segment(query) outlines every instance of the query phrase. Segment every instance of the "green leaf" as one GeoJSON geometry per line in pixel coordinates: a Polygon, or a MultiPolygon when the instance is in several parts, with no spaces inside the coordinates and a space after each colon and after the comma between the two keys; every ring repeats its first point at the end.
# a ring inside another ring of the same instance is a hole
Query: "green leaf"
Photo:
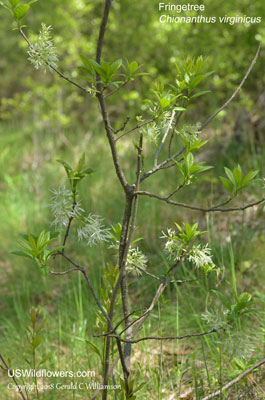
{"type": "Polygon", "coordinates": [[[204,90],[206,91],[201,91],[197,93],[190,97],[190,99],[193,99],[209,93],[212,91],[208,90],[204,90]]]}
{"type": "Polygon", "coordinates": [[[239,187],[241,183],[242,179],[242,173],[241,168],[238,164],[238,168],[234,168],[233,170],[233,174],[235,179],[236,185],[239,187]]]}
{"type": "Polygon", "coordinates": [[[233,186],[229,180],[223,177],[220,177],[220,179],[225,187],[232,193],[233,191],[233,186]]]}
{"type": "Polygon", "coordinates": [[[169,106],[171,102],[169,101],[171,100],[164,98],[162,98],[158,101],[160,102],[160,106],[162,110],[169,106]]]}
{"type": "Polygon", "coordinates": [[[32,344],[34,349],[35,349],[41,344],[42,340],[43,339],[39,336],[36,336],[33,340],[32,344]]]}
{"type": "Polygon", "coordinates": [[[232,182],[233,186],[236,186],[236,184],[233,173],[232,172],[229,168],[225,167],[224,168],[225,172],[229,180],[232,182]]]}
{"type": "Polygon", "coordinates": [[[242,180],[241,187],[244,188],[255,181],[254,179],[256,175],[257,175],[259,171],[257,170],[253,171],[251,171],[245,175],[245,176],[242,180]]]}
{"type": "Polygon", "coordinates": [[[80,174],[87,175],[91,174],[95,172],[95,170],[91,168],[86,168],[82,170],[81,169],[80,174]]]}
{"type": "Polygon", "coordinates": [[[34,257],[29,253],[23,251],[17,250],[16,251],[12,251],[11,254],[13,254],[19,256],[25,257],[33,259],[34,257]]]}
{"type": "Polygon", "coordinates": [[[101,354],[97,346],[96,346],[92,343],[90,341],[86,340],[86,343],[94,352],[95,353],[101,358],[101,354]]]}
{"type": "Polygon", "coordinates": [[[35,309],[33,308],[32,307],[30,315],[31,317],[32,324],[35,325],[35,324],[37,320],[37,314],[35,309]]]}
{"type": "Polygon", "coordinates": [[[72,167],[66,162],[62,160],[58,159],[56,161],[64,166],[64,168],[68,171],[72,171],[72,167]]]}
{"type": "Polygon", "coordinates": [[[18,4],[19,2],[20,4],[20,0],[8,0],[9,2],[12,6],[12,7],[16,7],[18,4]]]}
{"type": "Polygon", "coordinates": [[[30,7],[30,5],[28,4],[24,4],[26,5],[21,5],[17,6],[14,10],[14,15],[15,17],[18,21],[22,19],[27,13],[30,7]]]}
{"type": "Polygon", "coordinates": [[[194,162],[194,157],[192,153],[188,153],[185,159],[188,171],[189,171],[192,166],[194,162]]]}
{"type": "Polygon", "coordinates": [[[11,8],[1,1],[0,0],[0,5],[6,9],[13,15],[13,12],[11,8]]]}

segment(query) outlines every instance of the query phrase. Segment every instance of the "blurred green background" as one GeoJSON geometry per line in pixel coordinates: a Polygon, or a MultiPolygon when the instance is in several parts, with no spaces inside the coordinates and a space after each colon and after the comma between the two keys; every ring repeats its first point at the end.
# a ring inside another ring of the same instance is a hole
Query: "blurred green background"
{"type": "MultiPolygon", "coordinates": [[[[33,263],[9,255],[14,248],[19,232],[39,233],[43,229],[51,229],[51,190],[66,182],[63,170],[55,159],[59,158],[75,164],[84,150],[89,165],[97,172],[81,184],[81,196],[85,210],[103,216],[110,225],[121,221],[123,209],[122,191],[116,179],[109,150],[96,100],[83,94],[52,73],[36,71],[28,60],[27,45],[19,35],[6,11],[0,8],[0,184],[1,188],[0,229],[1,234],[0,249],[0,350],[10,361],[12,367],[22,368],[28,349],[25,338],[25,327],[29,322],[30,306],[39,307],[43,316],[48,318],[41,353],[52,351],[53,355],[48,363],[49,369],[99,369],[97,359],[83,342],[93,334],[96,308],[81,277],[69,275],[65,277],[42,277],[33,263]]],[[[200,55],[207,59],[207,69],[216,71],[202,86],[212,92],[194,102],[182,123],[204,122],[236,89],[261,43],[262,47],[258,61],[237,98],[205,130],[203,137],[209,141],[200,155],[200,160],[214,166],[200,181],[180,194],[178,200],[206,206],[223,197],[224,192],[218,177],[223,174],[223,166],[232,168],[239,162],[244,170],[259,169],[259,177],[264,176],[265,90],[264,60],[265,28],[265,4],[263,0],[203,1],[206,16],[262,16],[261,24],[159,24],[158,0],[122,0],[113,2],[102,57],[109,62],[119,58],[137,61],[149,75],[134,81],[109,99],[109,110],[113,128],[119,128],[126,118],[130,117],[128,128],[135,126],[135,116],[146,113],[145,99],[149,97],[155,79],[165,84],[174,82],[175,64],[187,56],[196,57],[200,55]]],[[[211,290],[215,288],[230,296],[235,271],[238,292],[251,292],[259,313],[252,314],[242,321],[239,329],[223,335],[167,344],[137,345],[132,365],[140,380],[149,378],[154,385],[147,384],[138,398],[167,399],[173,394],[178,398],[201,398],[210,390],[214,390],[263,356],[265,351],[264,334],[264,214],[262,206],[235,214],[206,216],[200,213],[183,211],[151,199],[140,199],[137,234],[144,238],[141,246],[149,258],[151,271],[159,274],[166,266],[160,231],[173,226],[174,221],[200,222],[199,228],[209,228],[208,241],[214,252],[215,261],[223,271],[223,276],[206,278],[183,267],[178,278],[200,278],[197,283],[168,289],[144,333],[181,334],[208,329],[199,316],[208,308],[221,306],[211,290]],[[190,390],[190,397],[177,397],[190,390]]],[[[25,20],[27,26],[25,30],[32,41],[36,39],[42,22],[53,27],[52,32],[59,59],[59,69],[71,78],[83,84],[77,68],[81,63],[80,54],[94,58],[96,43],[104,1],[74,0],[42,0],[35,4],[25,20]]],[[[115,257],[106,247],[88,248],[71,236],[69,252],[86,267],[95,286],[99,290],[103,265],[108,261],[115,262],[115,257]]],[[[264,399],[265,391],[261,373],[238,384],[235,390],[222,398],[264,399]]],[[[136,151],[133,143],[136,135],[119,141],[118,148],[128,179],[134,182],[136,151]]],[[[144,276],[140,279],[131,278],[132,299],[142,307],[154,292],[157,285],[144,276]],[[145,298],[140,297],[144,289],[145,298]]],[[[174,182],[174,171],[166,170],[153,176],[142,188],[163,194],[170,191],[174,182]]],[[[249,188],[244,200],[252,201],[262,197],[261,183],[249,188]]],[[[5,399],[17,398],[6,388],[7,379],[2,373],[0,387],[5,399]]],[[[157,148],[152,143],[145,154],[147,169],[157,148]]],[[[59,399],[61,394],[55,391],[41,393],[44,399],[59,399]]],[[[87,398],[84,393],[65,393],[65,399],[87,398]]],[[[53,262],[56,268],[68,267],[61,260],[53,262]]]]}

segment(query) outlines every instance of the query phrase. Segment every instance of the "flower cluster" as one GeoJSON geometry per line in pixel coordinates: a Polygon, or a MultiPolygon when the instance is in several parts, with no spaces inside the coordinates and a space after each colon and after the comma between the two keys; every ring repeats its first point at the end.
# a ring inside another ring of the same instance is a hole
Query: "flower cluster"
{"type": "Polygon", "coordinates": [[[126,266],[128,271],[132,272],[137,275],[141,275],[142,273],[141,269],[145,270],[147,265],[148,259],[139,249],[138,247],[136,248],[131,248],[129,251],[127,258],[127,262],[126,266]]]}
{"type": "Polygon", "coordinates": [[[159,126],[154,122],[150,124],[141,129],[141,132],[145,138],[151,142],[153,142],[156,144],[157,144],[160,133],[161,132],[159,126]]]}
{"type": "Polygon", "coordinates": [[[56,68],[58,59],[56,54],[56,50],[52,40],[50,34],[52,27],[50,26],[47,27],[43,22],[41,25],[41,30],[37,39],[37,40],[28,51],[29,61],[33,64],[36,69],[44,68],[45,72],[47,65],[50,69],[52,67],[56,68]]]}
{"type": "Polygon", "coordinates": [[[80,202],[81,201],[77,200],[75,206],[73,206],[73,197],[72,192],[68,190],[63,185],[57,190],[50,190],[53,194],[52,198],[52,202],[49,206],[52,210],[54,218],[52,224],[53,225],[59,227],[67,226],[70,217],[75,218],[80,216],[84,211],[80,206],[80,202]]]}
{"type": "Polygon", "coordinates": [[[78,228],[78,239],[81,240],[86,240],[88,246],[96,245],[102,242],[106,242],[110,240],[112,237],[110,233],[110,228],[104,226],[102,222],[103,222],[103,218],[97,215],[94,215],[90,214],[82,221],[82,226],[78,228]]]}
{"type": "Polygon", "coordinates": [[[166,233],[162,231],[162,235],[161,238],[166,238],[167,240],[165,244],[165,250],[170,260],[177,261],[180,259],[183,250],[181,244],[181,243],[177,238],[176,233],[173,229],[169,228],[166,233]]]}
{"type": "Polygon", "coordinates": [[[194,245],[189,253],[189,255],[188,260],[194,264],[197,268],[201,268],[202,269],[207,273],[211,271],[216,267],[212,259],[211,250],[208,246],[208,243],[204,246],[200,245],[195,246],[194,245]]]}

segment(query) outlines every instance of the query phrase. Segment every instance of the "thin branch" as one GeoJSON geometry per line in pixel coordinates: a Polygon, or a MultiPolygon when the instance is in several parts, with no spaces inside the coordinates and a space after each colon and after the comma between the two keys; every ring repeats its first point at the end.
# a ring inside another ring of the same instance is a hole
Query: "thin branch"
{"type": "MultiPolygon", "coordinates": [[[[209,331],[199,333],[189,334],[181,336],[168,336],[164,337],[154,336],[144,337],[137,339],[133,340],[129,340],[120,338],[121,343],[122,342],[134,344],[141,342],[141,341],[152,340],[164,341],[165,340],[181,340],[187,338],[204,336],[210,334],[214,333],[223,328],[219,328],[217,329],[213,329],[209,331]]],[[[117,335],[111,334],[108,336],[112,337],[116,337],[120,335],[117,335]]]]}
{"type": "Polygon", "coordinates": [[[97,44],[96,55],[96,60],[100,65],[101,60],[102,50],[104,39],[106,28],[109,16],[110,8],[111,8],[112,0],[106,0],[105,3],[104,11],[102,19],[100,28],[99,33],[97,44]]]}
{"type": "Polygon", "coordinates": [[[50,274],[55,275],[64,275],[74,271],[80,271],[80,268],[74,268],[64,271],[60,272],[62,271],[49,271],[50,274]]]}
{"type": "MultiPolygon", "coordinates": [[[[23,400],[26,400],[26,397],[25,397],[23,392],[21,388],[21,385],[19,385],[18,381],[17,381],[15,376],[12,372],[11,377],[15,384],[18,390],[20,395],[23,400]]],[[[8,371],[14,372],[10,369],[8,365],[2,355],[0,353],[0,358],[3,364],[7,370],[8,371]]]]}
{"type": "Polygon", "coordinates": [[[116,138],[116,141],[120,140],[123,137],[127,135],[136,130],[140,129],[140,128],[153,122],[155,120],[153,119],[149,120],[148,120],[136,125],[135,127],[123,133],[123,134],[116,138]]]}
{"type": "Polygon", "coordinates": [[[184,184],[179,185],[172,193],[170,193],[167,197],[167,199],[169,199],[174,195],[180,190],[184,187],[184,184]]]}
{"type": "Polygon", "coordinates": [[[194,206],[179,202],[172,201],[167,198],[145,191],[139,191],[134,193],[136,194],[134,195],[142,195],[157,199],[165,202],[172,205],[190,209],[193,210],[205,212],[227,212],[242,211],[248,208],[261,204],[265,201],[265,198],[262,198],[262,199],[252,203],[240,207],[222,208],[218,206],[214,206],[209,208],[205,208],[194,206]]]}
{"type": "MultiPolygon", "coordinates": [[[[51,69],[58,75],[63,79],[75,86],[81,90],[87,93],[89,93],[89,91],[84,87],[83,87],[74,81],[69,78],[61,72],[55,67],[43,60],[47,66],[51,69]]],[[[23,28],[19,28],[19,31],[24,40],[25,40],[30,48],[33,49],[34,47],[22,29],[23,28]]]]}
{"type": "Polygon", "coordinates": [[[105,95],[105,99],[106,98],[113,95],[114,94],[119,91],[119,90],[127,85],[129,81],[125,81],[124,83],[123,81],[123,84],[111,92],[110,92],[105,95]]]}
{"type": "Polygon", "coordinates": [[[90,280],[86,272],[85,268],[79,265],[70,258],[64,253],[62,252],[58,252],[57,254],[62,256],[63,257],[72,264],[75,268],[72,269],[67,271],[59,272],[50,271],[51,274],[56,275],[63,275],[70,272],[77,270],[81,272],[84,276],[93,296],[96,303],[98,307],[108,322],[111,323],[111,322],[108,315],[105,311],[101,304],[99,299],[97,296],[91,281],[90,280]]]}
{"type": "Polygon", "coordinates": [[[175,109],[174,109],[171,116],[169,123],[162,139],[158,150],[155,156],[154,163],[154,167],[157,167],[158,158],[161,151],[168,135],[170,130],[172,126],[173,121],[176,113],[175,109]]]}
{"type": "MultiPolygon", "coordinates": [[[[143,273],[161,282],[165,282],[165,279],[163,279],[155,275],[140,267],[135,264],[133,264],[133,266],[143,273]]],[[[170,283],[176,283],[180,285],[184,283],[198,281],[198,279],[190,279],[186,280],[171,280],[170,283]]]]}
{"type": "Polygon", "coordinates": [[[183,261],[183,257],[180,258],[171,268],[171,272],[167,280],[161,283],[158,288],[152,300],[150,305],[144,314],[132,322],[130,326],[129,326],[121,332],[120,331],[120,335],[127,329],[136,324],[137,323],[138,324],[136,328],[133,333],[132,338],[135,336],[140,329],[144,322],[151,312],[155,306],[160,297],[172,279],[178,267],[183,261]]]}
{"type": "Polygon", "coordinates": [[[218,114],[225,109],[236,96],[237,95],[244,84],[254,66],[258,58],[260,51],[261,45],[259,45],[255,56],[250,65],[246,73],[241,82],[230,98],[214,113],[206,120],[199,130],[200,131],[202,131],[218,114]]]}
{"type": "Polygon", "coordinates": [[[264,364],[265,364],[265,358],[263,358],[263,359],[256,363],[251,367],[246,370],[240,374],[234,379],[220,389],[213,393],[203,398],[202,400],[209,400],[218,396],[224,391],[228,389],[237,383],[242,379],[253,371],[257,368],[258,368],[264,364]]]}
{"type": "MultiPolygon", "coordinates": [[[[185,147],[178,152],[172,155],[173,156],[165,160],[159,164],[155,167],[148,171],[141,177],[140,182],[144,181],[147,178],[158,171],[166,167],[169,162],[178,157],[185,151],[185,147]]],[[[174,166],[174,164],[173,163],[170,167],[174,166]]]]}
{"type": "MultiPolygon", "coordinates": [[[[93,337],[105,337],[110,335],[116,332],[117,328],[123,323],[126,318],[126,317],[122,319],[121,319],[114,328],[114,329],[109,332],[102,334],[93,335],[93,337]]],[[[139,308],[133,311],[128,315],[131,316],[137,312],[139,311],[146,310],[146,307],[143,307],[139,308]]]]}
{"type": "Polygon", "coordinates": [[[125,121],[121,127],[122,128],[120,128],[116,130],[112,129],[114,134],[116,135],[118,133],[124,130],[128,123],[130,119],[130,117],[127,117],[125,121]]]}

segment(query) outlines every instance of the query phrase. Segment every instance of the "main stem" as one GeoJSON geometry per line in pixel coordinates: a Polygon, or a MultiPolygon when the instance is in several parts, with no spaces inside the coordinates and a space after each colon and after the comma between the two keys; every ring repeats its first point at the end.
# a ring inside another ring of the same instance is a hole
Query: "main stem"
{"type": "MultiPolygon", "coordinates": [[[[126,261],[129,247],[127,241],[132,208],[134,187],[130,186],[127,181],[120,164],[117,152],[115,140],[111,127],[102,85],[100,82],[100,77],[97,75],[97,95],[104,124],[105,130],[109,143],[116,174],[124,191],[126,200],[125,205],[125,209],[122,224],[122,229],[119,250],[119,265],[120,271],[119,276],[114,288],[110,304],[109,315],[108,330],[111,328],[115,307],[115,303],[120,288],[121,289],[123,310],[125,321],[125,325],[128,324],[130,311],[128,290],[126,274],[126,261]]],[[[112,0],[106,0],[105,3],[104,12],[99,32],[96,54],[96,60],[99,64],[101,61],[102,50],[107,23],[112,2],[112,0]]],[[[128,386],[128,382],[130,362],[130,351],[131,347],[125,345],[124,354],[119,341],[117,341],[124,377],[126,389],[128,386]]],[[[111,338],[107,337],[105,350],[104,371],[104,377],[103,381],[104,387],[108,384],[109,367],[110,361],[111,338]]],[[[107,389],[103,389],[102,396],[103,400],[107,400],[107,389]]]]}

